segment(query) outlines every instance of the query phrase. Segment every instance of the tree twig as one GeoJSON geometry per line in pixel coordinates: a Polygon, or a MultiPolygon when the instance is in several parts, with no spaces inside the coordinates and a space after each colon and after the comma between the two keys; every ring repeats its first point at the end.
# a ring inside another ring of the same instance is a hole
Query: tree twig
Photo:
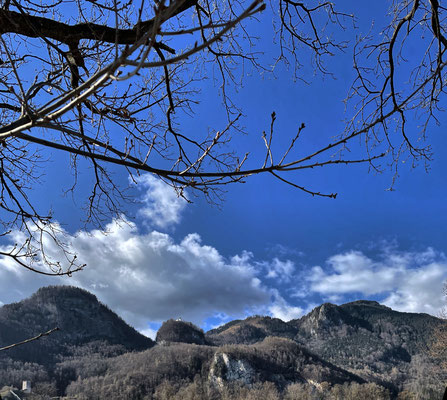
{"type": "Polygon", "coordinates": [[[57,327],[45,332],[40,334],[36,336],[17,343],[16,343],[0,348],[0,351],[4,351],[21,345],[34,341],[35,341],[45,336],[47,336],[51,334],[56,331],[61,330],[57,327]]]}

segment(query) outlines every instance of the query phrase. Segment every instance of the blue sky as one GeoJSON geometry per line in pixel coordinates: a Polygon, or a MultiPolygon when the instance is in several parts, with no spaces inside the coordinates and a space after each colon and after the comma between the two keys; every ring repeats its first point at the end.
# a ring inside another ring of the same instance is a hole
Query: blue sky
{"type": "MultiPolygon", "coordinates": [[[[192,205],[177,198],[172,190],[153,177],[143,174],[134,192],[138,201],[123,209],[128,225],[109,219],[108,235],[80,224],[83,189],[79,189],[76,200],[60,196],[70,171],[62,167],[65,156],[52,153],[44,184],[33,192],[41,205],[52,205],[56,218],[66,230],[72,247],[89,266],[71,278],[43,278],[19,268],[8,260],[0,260],[4,268],[0,270],[0,301],[5,304],[28,296],[41,286],[52,284],[72,284],[87,288],[137,328],[151,335],[161,321],[178,317],[195,322],[207,329],[228,320],[254,314],[268,314],[284,319],[297,318],[322,302],[340,303],[360,299],[375,299],[401,311],[437,313],[444,303],[442,289],[447,276],[446,250],[447,192],[444,162],[447,158],[446,114],[439,114],[440,126],[430,126],[427,137],[435,153],[428,171],[401,163],[394,191],[389,191],[394,172],[387,168],[380,174],[369,172],[367,165],[338,166],[294,174],[295,181],[314,190],[339,193],[337,199],[313,197],[268,176],[249,177],[245,184],[230,185],[219,208],[208,204],[205,199],[189,195],[192,205]]],[[[275,147],[280,152],[303,121],[306,125],[299,151],[303,152],[330,141],[331,137],[343,131],[345,118],[343,101],[353,77],[351,48],[346,54],[328,59],[327,65],[337,79],[315,75],[307,62],[301,72],[310,84],[293,80],[290,72],[280,63],[273,74],[246,76],[244,87],[235,95],[245,114],[244,122],[248,135],[234,140],[236,148],[250,151],[253,162],[264,156],[261,132],[269,128],[271,111],[277,112],[275,147]]],[[[196,116],[189,129],[203,129],[224,119],[212,81],[203,83],[202,103],[196,108],[196,116]]],[[[344,35],[354,39],[356,33],[367,31],[373,19],[378,27],[386,24],[385,12],[388,1],[359,6],[353,1],[345,1],[342,6],[358,15],[358,31],[347,30],[344,35]]],[[[258,34],[269,58],[277,50],[271,40],[271,17],[268,9],[257,24],[249,25],[258,34]]],[[[117,179],[126,185],[129,179],[125,170],[117,171],[117,179]]],[[[353,146],[353,156],[362,156],[362,146],[353,146]]]]}

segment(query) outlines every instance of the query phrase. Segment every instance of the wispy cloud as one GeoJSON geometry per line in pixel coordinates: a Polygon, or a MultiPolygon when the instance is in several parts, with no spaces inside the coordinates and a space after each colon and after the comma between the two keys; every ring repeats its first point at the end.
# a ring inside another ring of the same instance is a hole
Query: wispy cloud
{"type": "Polygon", "coordinates": [[[327,298],[335,296],[340,299],[343,295],[354,294],[366,297],[374,295],[381,295],[383,303],[397,310],[411,312],[424,312],[436,315],[444,304],[443,285],[447,277],[447,261],[445,255],[430,248],[422,252],[399,252],[389,247],[375,260],[358,251],[350,251],[332,256],[328,259],[326,267],[316,266],[312,268],[307,279],[311,290],[321,294],[327,298]]]}
{"type": "Polygon", "coordinates": [[[151,226],[159,228],[165,229],[180,222],[182,211],[186,208],[187,201],[176,193],[174,189],[159,179],[150,174],[144,174],[136,178],[137,187],[144,192],[141,198],[142,206],[139,210],[139,215],[143,217],[151,226]]]}
{"type": "Polygon", "coordinates": [[[303,316],[304,312],[303,308],[295,306],[290,305],[280,294],[277,290],[273,290],[273,301],[269,308],[268,307],[269,312],[273,317],[278,318],[286,322],[303,316]]]}
{"type": "Polygon", "coordinates": [[[265,267],[267,271],[266,278],[274,279],[280,282],[289,282],[292,276],[295,271],[295,264],[291,260],[287,260],[283,261],[275,257],[272,261],[265,263],[265,267]]]}

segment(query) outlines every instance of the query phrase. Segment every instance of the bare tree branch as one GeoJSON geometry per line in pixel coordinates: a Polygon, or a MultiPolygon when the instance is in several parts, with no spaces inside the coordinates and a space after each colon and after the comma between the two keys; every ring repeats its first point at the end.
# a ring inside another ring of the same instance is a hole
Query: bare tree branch
{"type": "Polygon", "coordinates": [[[32,196],[34,187],[42,182],[42,168],[53,149],[69,155],[69,168],[75,178],[68,191],[75,192],[81,165],[91,166],[92,184],[86,203],[86,222],[100,228],[110,216],[118,217],[127,198],[111,172],[112,166],[122,167],[126,174],[153,173],[182,195],[185,189],[201,193],[211,202],[219,198],[224,185],[240,182],[253,175],[264,174],[313,196],[335,198],[337,194],[303,187],[296,172],[313,168],[364,163],[378,172],[387,163],[396,169],[400,158],[408,156],[415,166],[421,161],[426,167],[431,158],[431,148],[425,144],[426,132],[431,123],[437,123],[446,82],[445,65],[447,10],[436,0],[395,1],[391,7],[389,24],[379,33],[374,26],[365,37],[357,31],[355,14],[338,9],[332,2],[271,0],[269,11],[262,0],[248,1],[175,0],[147,3],[130,0],[122,4],[114,0],[105,0],[83,3],[58,2],[42,5],[26,0],[11,0],[0,7],[0,198],[2,232],[22,232],[23,241],[0,248],[0,254],[35,272],[51,275],[71,274],[84,266],[68,248],[51,213],[39,210],[32,196]],[[281,113],[268,116],[246,115],[234,94],[242,88],[246,72],[273,73],[271,64],[285,63],[295,79],[305,79],[300,68],[307,63],[324,76],[333,75],[326,60],[352,50],[352,65],[356,76],[346,99],[347,114],[344,132],[312,132],[327,138],[325,144],[303,153],[299,144],[306,128],[302,121],[296,121],[297,131],[279,133],[290,137],[289,142],[279,148],[277,128],[281,113]],[[197,109],[203,82],[210,77],[221,97],[224,120],[217,127],[212,120],[204,133],[194,125],[197,109]],[[251,149],[239,149],[231,141],[241,132],[259,136],[242,125],[249,118],[266,118],[266,128],[260,140],[265,152],[258,161],[251,156],[251,149]],[[278,53],[267,62],[262,43],[251,33],[262,13],[271,12],[278,53]],[[64,254],[60,260],[46,255],[43,237],[56,242],[64,254]],[[364,153],[350,158],[347,154],[361,140],[364,144],[364,153]],[[420,52],[408,58],[408,42],[416,43],[420,52]],[[420,121],[421,126],[415,130],[413,121],[420,121]]]}
{"type": "Polygon", "coordinates": [[[0,348],[0,351],[3,351],[11,349],[21,345],[35,341],[43,337],[48,336],[54,332],[58,331],[60,329],[57,327],[45,332],[40,334],[36,336],[17,343],[16,343],[0,348]]]}

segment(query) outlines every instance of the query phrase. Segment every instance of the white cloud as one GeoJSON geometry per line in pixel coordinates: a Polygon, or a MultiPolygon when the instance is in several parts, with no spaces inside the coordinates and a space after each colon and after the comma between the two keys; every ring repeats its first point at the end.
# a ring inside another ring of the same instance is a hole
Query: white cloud
{"type": "Polygon", "coordinates": [[[426,265],[419,269],[409,271],[402,277],[402,281],[397,289],[386,298],[383,303],[396,310],[410,312],[423,312],[436,315],[440,312],[441,308],[445,306],[445,299],[443,295],[443,287],[444,283],[447,278],[447,264],[445,263],[433,263],[426,265]]]}
{"type": "Polygon", "coordinates": [[[328,263],[333,272],[331,273],[319,266],[312,267],[310,281],[312,290],[322,293],[337,293],[360,292],[369,295],[380,293],[393,288],[396,273],[404,271],[398,271],[389,264],[374,263],[373,261],[360,252],[356,251],[349,252],[335,255],[328,259],[328,263]]]}
{"type": "Polygon", "coordinates": [[[83,233],[73,239],[73,249],[89,266],[86,270],[74,276],[76,284],[91,290],[95,284],[94,291],[103,301],[137,326],[148,320],[155,321],[181,317],[199,324],[217,310],[231,315],[243,315],[245,310],[268,302],[269,296],[267,289],[263,287],[257,277],[249,255],[244,254],[229,260],[224,259],[215,248],[201,244],[199,234],[189,234],[178,244],[169,235],[153,231],[147,234],[139,234],[136,226],[131,224],[121,228],[113,222],[109,228],[110,233],[105,237],[97,231],[89,235],[83,233]]]}
{"type": "Polygon", "coordinates": [[[157,330],[151,328],[148,328],[144,329],[140,329],[139,332],[145,336],[151,338],[153,340],[157,339],[156,338],[157,330]]]}
{"type": "Polygon", "coordinates": [[[361,293],[363,296],[380,295],[384,297],[383,303],[396,310],[410,312],[423,312],[436,315],[444,304],[443,291],[443,285],[447,277],[447,262],[444,255],[430,248],[423,252],[398,252],[394,250],[387,249],[379,260],[373,260],[359,251],[351,251],[333,256],[328,259],[329,268],[325,269],[319,266],[312,267],[308,281],[312,291],[322,294],[328,298],[341,295],[361,293]]]}
{"type": "Polygon", "coordinates": [[[272,262],[266,264],[267,273],[266,277],[269,278],[275,279],[281,282],[289,282],[295,270],[295,265],[291,260],[282,261],[275,257],[272,262]]]}
{"type": "MultiPolygon", "coordinates": [[[[341,301],[346,295],[381,296],[385,304],[397,310],[436,314],[444,304],[442,289],[447,276],[447,262],[445,256],[431,248],[419,253],[398,252],[395,247],[384,248],[382,256],[375,260],[356,250],[331,256],[325,268],[314,266],[304,279],[298,279],[294,263],[289,260],[256,261],[253,254],[247,250],[230,258],[224,258],[216,248],[203,244],[198,233],[188,234],[180,242],[168,234],[151,229],[147,234],[139,231],[137,225],[125,220],[120,222],[114,220],[108,225],[105,233],[97,230],[78,232],[75,236],[61,230],[72,252],[77,254],[80,261],[87,264],[86,269],[69,277],[50,278],[35,274],[17,266],[13,260],[0,257],[0,304],[18,301],[30,295],[40,287],[51,284],[68,284],[82,287],[96,294],[98,298],[145,334],[154,337],[156,330],[147,323],[180,317],[200,325],[210,317],[215,321],[242,318],[250,314],[268,314],[286,321],[301,316],[310,309],[289,304],[281,295],[280,290],[266,286],[276,284],[284,290],[295,280],[293,297],[299,297],[301,304],[317,292],[331,301],[341,301]],[[261,283],[260,275],[267,283],[261,283]]],[[[138,181],[147,191],[143,198],[142,214],[155,226],[166,227],[179,222],[186,203],[168,187],[150,175],[143,175],[138,181]]],[[[47,255],[55,259],[62,259],[62,253],[52,240],[45,238],[47,255]]],[[[13,242],[23,242],[23,234],[14,231],[9,238],[13,242]]]]}
{"type": "MultiPolygon", "coordinates": [[[[263,285],[257,275],[259,271],[252,254],[246,251],[227,260],[213,247],[202,244],[199,234],[189,234],[177,243],[170,235],[155,231],[140,233],[135,224],[128,222],[120,223],[114,220],[106,228],[106,234],[97,230],[88,232],[82,231],[74,235],[64,234],[70,243],[69,250],[77,254],[80,262],[88,264],[85,269],[68,277],[47,278],[31,273],[16,265],[10,259],[0,258],[0,301],[7,303],[19,300],[29,295],[42,286],[50,284],[68,284],[82,287],[96,294],[98,298],[136,327],[145,330],[149,321],[159,321],[179,317],[200,324],[206,319],[220,312],[232,318],[241,317],[261,311],[266,313],[271,302],[271,290],[263,285]]],[[[60,250],[51,242],[47,242],[47,254],[57,258],[60,250]]],[[[297,311],[291,309],[289,313],[297,311]]]]}
{"type": "Polygon", "coordinates": [[[288,304],[286,300],[281,296],[277,290],[272,290],[274,297],[273,304],[269,307],[269,311],[272,317],[278,318],[286,322],[295,319],[299,318],[304,315],[304,310],[300,307],[293,306],[288,304]]]}
{"type": "MultiPolygon", "coordinates": [[[[30,295],[40,287],[52,284],[67,284],[81,287],[96,294],[99,299],[146,335],[153,337],[156,331],[147,323],[180,317],[201,325],[207,318],[220,316],[224,319],[242,318],[253,313],[271,313],[279,318],[290,319],[302,315],[301,308],[291,306],[274,291],[261,283],[257,275],[267,271],[268,277],[280,283],[288,282],[295,269],[293,262],[274,259],[270,262],[255,261],[252,253],[247,251],[229,258],[223,257],[216,248],[202,244],[198,233],[187,234],[181,241],[175,241],[171,235],[151,229],[148,233],[140,232],[136,224],[128,221],[123,216],[121,221],[115,220],[108,224],[104,232],[97,230],[78,232],[72,235],[64,230],[56,223],[52,226],[56,227],[71,253],[76,254],[79,262],[87,264],[86,268],[70,277],[45,277],[28,271],[20,267],[10,258],[0,257],[0,302],[7,303],[18,301],[30,295]]],[[[178,198],[175,192],[161,181],[148,174],[137,178],[139,187],[145,190],[139,212],[150,225],[165,228],[179,222],[186,203],[184,199],[178,198]]],[[[46,255],[52,260],[64,260],[64,254],[51,238],[44,237],[46,255]]],[[[21,232],[13,232],[9,237],[11,242],[23,243],[25,239],[21,232]]]]}
{"type": "Polygon", "coordinates": [[[135,179],[139,189],[146,191],[141,199],[143,203],[143,207],[139,210],[138,214],[142,216],[153,226],[164,229],[180,222],[181,214],[188,202],[183,198],[178,196],[174,189],[159,179],[150,174],[143,174],[135,179]]]}

